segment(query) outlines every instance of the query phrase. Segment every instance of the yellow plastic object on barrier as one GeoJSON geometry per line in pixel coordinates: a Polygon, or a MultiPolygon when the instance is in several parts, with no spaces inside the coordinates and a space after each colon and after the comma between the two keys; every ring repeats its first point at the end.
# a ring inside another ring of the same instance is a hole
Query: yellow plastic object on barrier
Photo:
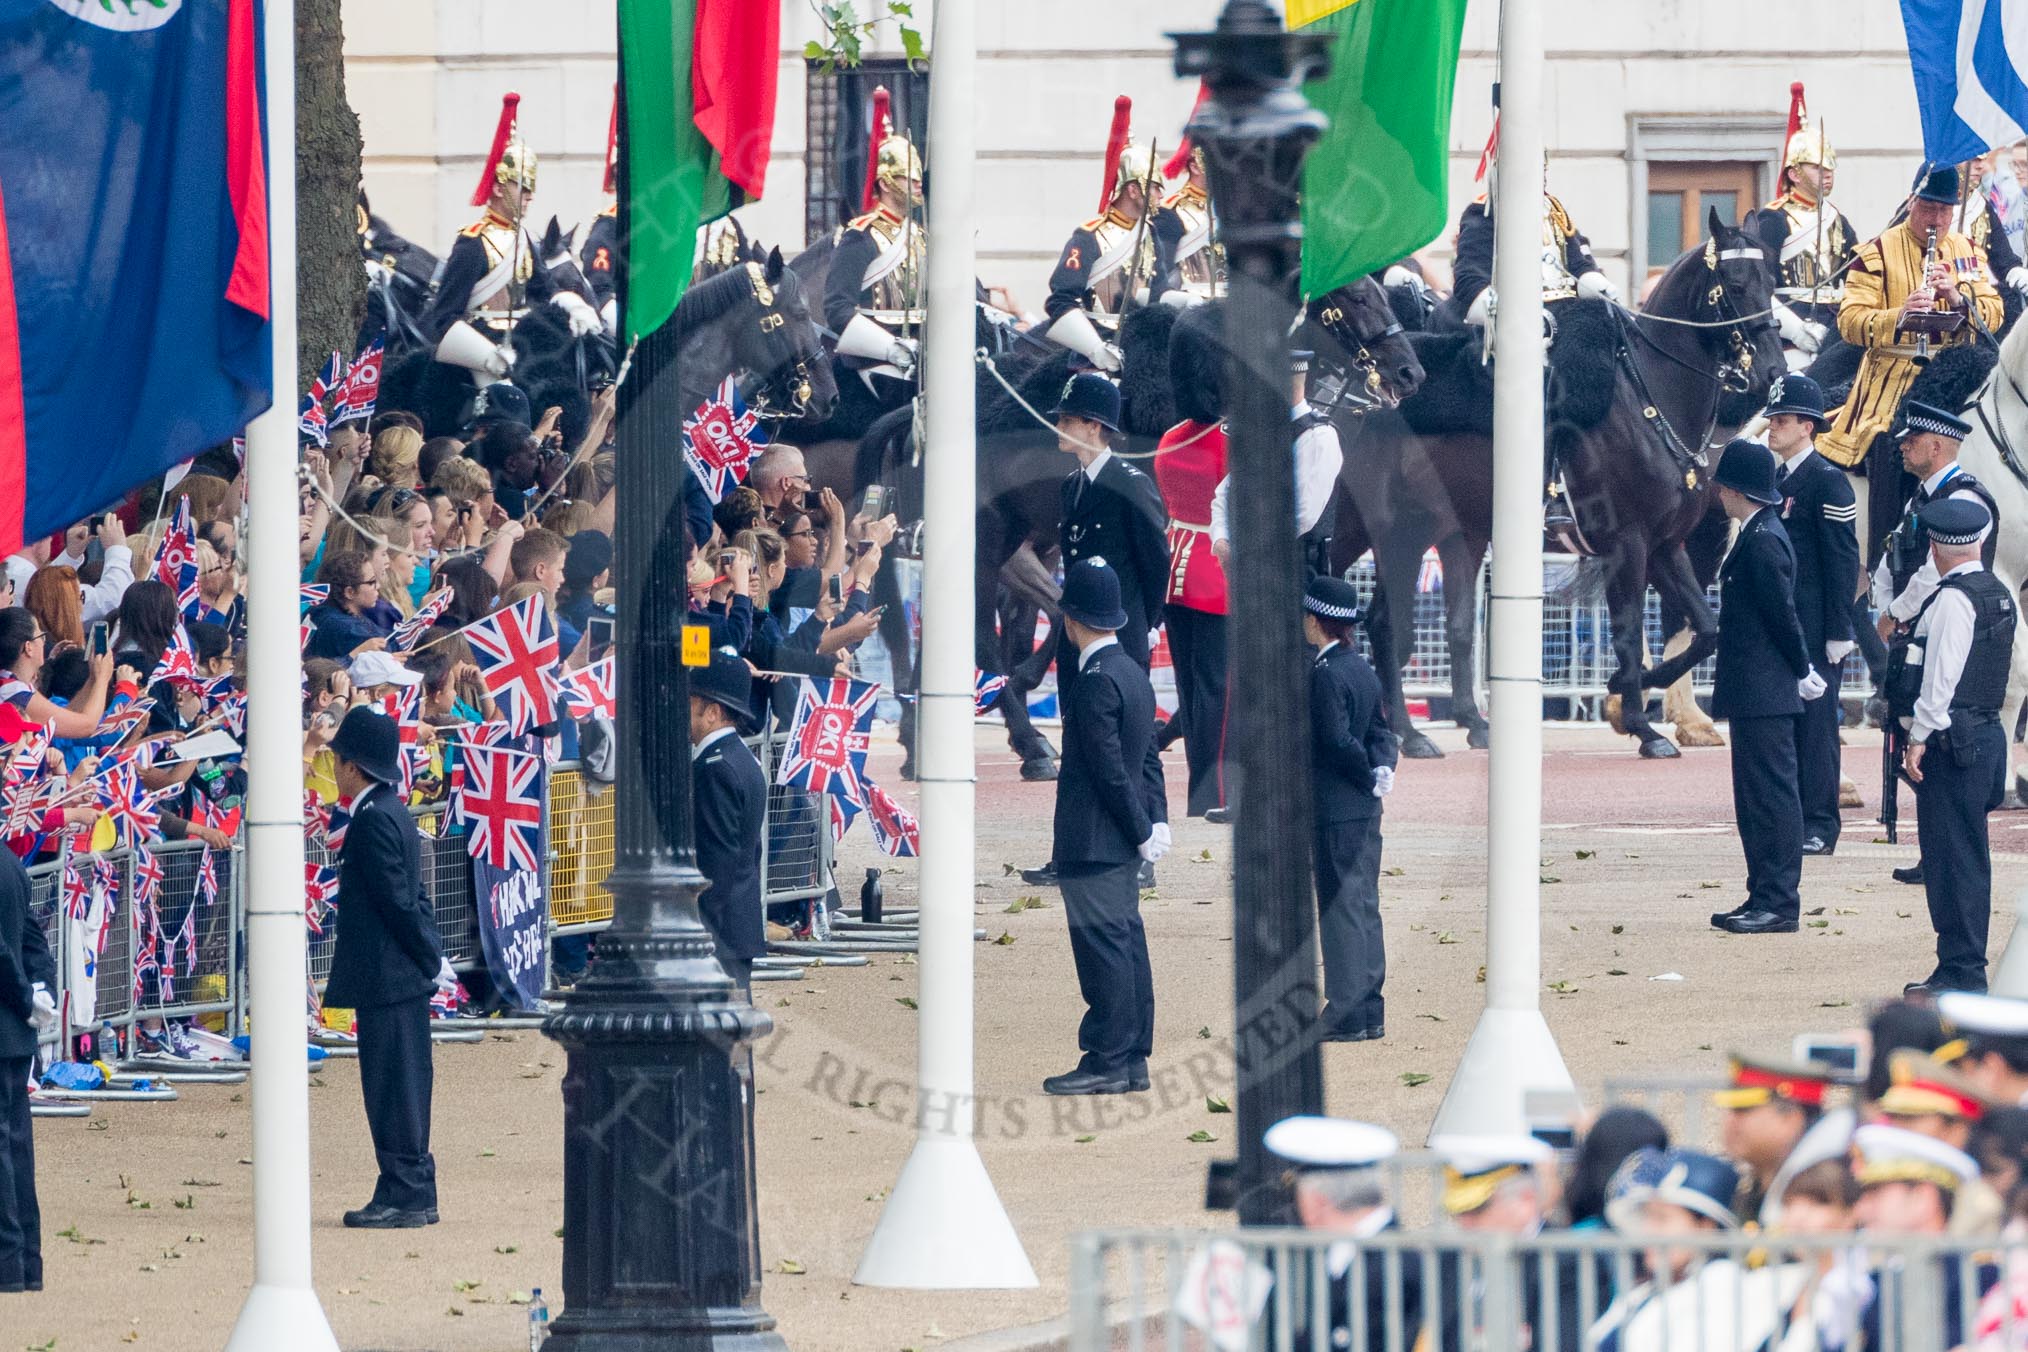
{"type": "Polygon", "coordinates": [[[560,928],[609,922],[613,915],[613,900],[602,884],[614,865],[614,802],[610,786],[588,784],[578,770],[560,768],[552,774],[549,786],[549,811],[550,851],[549,900],[553,927],[560,928]]]}

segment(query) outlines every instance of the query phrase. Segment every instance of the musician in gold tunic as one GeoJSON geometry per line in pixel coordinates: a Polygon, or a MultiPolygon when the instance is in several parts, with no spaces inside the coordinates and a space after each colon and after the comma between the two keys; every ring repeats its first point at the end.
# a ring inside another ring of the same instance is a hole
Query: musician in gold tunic
{"type": "Polygon", "coordinates": [[[922,204],[921,160],[904,135],[882,137],[876,150],[875,197],[870,210],[843,228],[829,269],[824,306],[824,323],[838,335],[836,347],[842,381],[847,372],[860,374],[877,395],[903,397],[910,392],[924,314],[926,237],[914,214],[922,204]]]}
{"type": "Polygon", "coordinates": [[[2003,308],[1983,251],[1971,240],[1950,228],[1959,194],[1957,170],[1947,167],[1933,170],[1920,180],[1905,219],[1859,249],[1848,275],[1838,317],[1838,330],[1847,341],[1866,350],[1849,398],[1835,416],[1831,430],[1817,439],[1816,449],[1842,468],[1857,468],[1879,435],[1890,431],[1899,406],[1917,371],[1917,353],[1975,342],[1980,329],[1993,330],[2002,322],[2003,308]],[[1951,314],[1966,317],[1952,330],[1939,329],[1951,314]],[[1932,235],[1935,241],[1933,261],[1924,264],[1932,235]]]}

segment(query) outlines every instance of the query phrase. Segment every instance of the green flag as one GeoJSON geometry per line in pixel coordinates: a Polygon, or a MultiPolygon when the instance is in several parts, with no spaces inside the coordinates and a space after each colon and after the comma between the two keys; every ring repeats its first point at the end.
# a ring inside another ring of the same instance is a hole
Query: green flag
{"type": "Polygon", "coordinates": [[[632,341],[659,328],[672,315],[692,276],[697,228],[762,195],[773,124],[778,56],[779,7],[769,4],[743,15],[744,0],[619,0],[619,22],[623,75],[629,230],[624,317],[627,338],[632,341]]]}
{"type": "Polygon", "coordinates": [[[1317,297],[1400,259],[1435,239],[1446,226],[1449,125],[1466,0],[1287,0],[1290,28],[1334,35],[1330,74],[1305,86],[1305,95],[1332,123],[1306,160],[1304,180],[1302,286],[1306,295],[1317,297]]]}

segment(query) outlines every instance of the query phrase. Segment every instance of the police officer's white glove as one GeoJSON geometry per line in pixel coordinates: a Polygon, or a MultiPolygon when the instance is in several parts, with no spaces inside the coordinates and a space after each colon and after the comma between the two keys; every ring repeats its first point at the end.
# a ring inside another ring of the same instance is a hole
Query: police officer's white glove
{"type": "Polygon", "coordinates": [[[59,1019],[56,1002],[44,983],[36,982],[33,987],[30,1022],[39,1034],[55,1029],[59,1019]]]}
{"type": "Polygon", "coordinates": [[[1829,665],[1835,667],[1841,664],[1857,646],[1854,640],[1826,640],[1825,653],[1829,665]]]}
{"type": "Polygon", "coordinates": [[[1172,843],[1171,830],[1166,822],[1155,822],[1152,827],[1150,836],[1138,848],[1138,853],[1141,859],[1150,864],[1157,863],[1163,855],[1167,853],[1172,843]]]}
{"type": "Polygon", "coordinates": [[[552,299],[552,303],[566,314],[572,336],[583,337],[603,332],[604,326],[598,313],[584,298],[571,291],[559,291],[552,299]]]}
{"type": "Polygon", "coordinates": [[[2028,297],[2028,266],[2017,266],[2007,273],[2006,282],[2011,288],[2024,297],[2028,297]]]}
{"type": "Polygon", "coordinates": [[[1373,794],[1376,798],[1385,798],[1391,791],[1394,786],[1396,772],[1394,767],[1383,766],[1374,768],[1373,775],[1374,779],[1373,794]]]}
{"type": "Polygon", "coordinates": [[[434,979],[435,985],[438,991],[448,994],[457,988],[458,980],[456,974],[447,958],[442,958],[440,962],[440,967],[434,979]]]}
{"type": "Polygon", "coordinates": [[[1804,701],[1813,701],[1824,695],[1828,689],[1826,681],[1813,669],[1797,682],[1798,693],[1804,701]]]}
{"type": "Polygon", "coordinates": [[[1600,271],[1593,270],[1585,273],[1577,279],[1576,287],[1578,296],[1584,299],[1601,298],[1611,301],[1618,301],[1619,293],[1616,287],[1607,276],[1600,271]]]}

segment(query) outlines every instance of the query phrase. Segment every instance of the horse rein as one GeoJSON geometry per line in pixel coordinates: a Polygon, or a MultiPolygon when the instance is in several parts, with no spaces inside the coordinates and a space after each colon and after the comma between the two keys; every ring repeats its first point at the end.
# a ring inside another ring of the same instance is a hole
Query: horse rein
{"type": "MultiPolygon", "coordinates": [[[[2028,487],[2028,469],[2020,453],[2006,433],[2004,421],[1989,415],[1984,396],[1987,390],[1998,390],[1994,378],[1990,376],[1973,408],[1981,426],[1992,440],[2004,466],[2024,487],[2028,487]]],[[[2024,409],[2028,409],[2028,392],[2023,391],[2003,362],[1997,362],[1994,375],[2004,377],[2007,387],[2012,389],[2017,401],[2024,409]]]]}
{"type": "Polygon", "coordinates": [[[1398,321],[1391,322],[1376,334],[1346,333],[1347,315],[1341,307],[1333,305],[1319,311],[1315,319],[1324,330],[1347,347],[1356,346],[1357,350],[1348,363],[1347,370],[1360,372],[1363,378],[1358,382],[1360,393],[1348,382],[1324,411],[1335,414],[1341,408],[1355,416],[1361,416],[1378,408],[1391,406],[1385,397],[1385,380],[1378,368],[1378,358],[1371,353],[1369,344],[1377,345],[1405,333],[1405,327],[1398,321]]]}

